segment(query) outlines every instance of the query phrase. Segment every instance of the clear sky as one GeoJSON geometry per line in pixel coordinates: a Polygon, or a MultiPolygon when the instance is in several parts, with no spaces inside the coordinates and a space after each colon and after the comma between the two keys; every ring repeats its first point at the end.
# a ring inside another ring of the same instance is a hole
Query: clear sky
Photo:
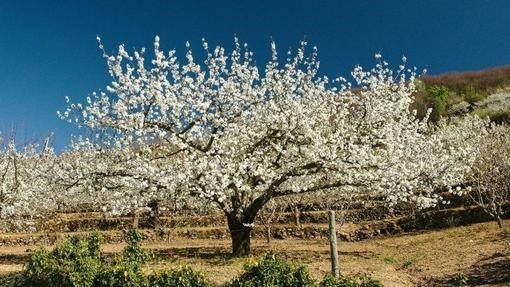
{"type": "Polygon", "coordinates": [[[56,111],[65,109],[64,97],[68,96],[75,102],[83,102],[87,95],[104,87],[110,80],[95,39],[96,35],[100,35],[108,51],[114,51],[118,44],[125,43],[127,49],[146,47],[150,50],[155,35],[160,35],[162,48],[183,51],[185,42],[189,40],[196,53],[200,51],[200,38],[205,37],[211,46],[220,44],[230,48],[234,34],[250,45],[258,62],[262,64],[269,58],[270,37],[274,39],[282,52],[295,47],[305,36],[309,43],[318,47],[322,73],[331,76],[346,76],[357,63],[366,66],[372,63],[374,53],[379,52],[395,66],[404,54],[411,65],[428,69],[430,74],[452,71],[473,70],[510,63],[510,0],[455,0],[319,1],[266,1],[204,1],[96,1],[92,0],[44,1],[0,1],[0,129],[5,134],[14,126],[17,131],[17,137],[23,139],[41,138],[51,131],[55,132],[55,144],[58,151],[69,143],[70,133],[76,133],[75,127],[57,118],[56,111]]]}

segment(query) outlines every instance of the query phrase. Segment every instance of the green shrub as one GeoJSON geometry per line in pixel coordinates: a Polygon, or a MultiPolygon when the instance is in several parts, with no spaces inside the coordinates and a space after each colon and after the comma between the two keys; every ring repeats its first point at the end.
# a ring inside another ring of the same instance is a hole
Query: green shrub
{"type": "Polygon", "coordinates": [[[105,265],[97,275],[95,279],[94,287],[146,287],[150,286],[146,277],[139,268],[133,268],[133,264],[126,264],[118,263],[114,265],[105,265]]]}
{"type": "Polygon", "coordinates": [[[211,287],[214,285],[206,279],[201,273],[195,271],[188,266],[184,266],[180,268],[173,270],[168,270],[158,273],[149,276],[149,286],[152,287],[211,287]]]}
{"type": "Polygon", "coordinates": [[[14,273],[9,273],[0,275],[0,286],[5,287],[22,287],[29,286],[26,281],[22,273],[23,272],[12,272],[14,273]]]}
{"type": "Polygon", "coordinates": [[[101,250],[102,238],[100,233],[98,232],[93,232],[88,236],[87,241],[87,246],[90,256],[99,259],[101,259],[101,250]]]}
{"type": "Polygon", "coordinates": [[[432,105],[433,103],[431,118],[432,121],[436,122],[445,114],[448,103],[449,95],[449,91],[447,87],[440,85],[434,85],[427,90],[432,99],[432,105]]]}
{"type": "Polygon", "coordinates": [[[131,230],[126,233],[125,239],[128,244],[124,250],[110,262],[103,262],[101,258],[101,236],[97,233],[93,233],[84,241],[77,237],[71,237],[60,244],[51,252],[44,249],[38,250],[32,254],[22,274],[26,281],[23,286],[58,287],[135,287],[144,287],[148,285],[146,276],[142,272],[142,267],[150,258],[150,254],[139,245],[143,236],[137,231],[131,230]]]}
{"type": "Polygon", "coordinates": [[[35,286],[40,286],[42,287],[51,286],[51,277],[57,269],[57,262],[50,252],[45,249],[39,249],[32,253],[28,261],[24,267],[24,271],[22,273],[23,278],[25,278],[26,284],[28,286],[32,285],[35,286]]]}
{"type": "Polygon", "coordinates": [[[56,268],[53,272],[51,281],[54,286],[67,287],[86,287],[93,286],[94,279],[101,265],[100,258],[97,254],[101,250],[94,250],[95,246],[89,246],[88,242],[86,243],[77,237],[71,237],[52,251],[52,255],[57,263],[56,268]]]}
{"type": "Polygon", "coordinates": [[[78,237],[74,236],[66,240],[50,252],[44,249],[40,249],[33,253],[24,269],[23,276],[26,280],[27,286],[46,286],[50,287],[54,286],[65,287],[89,287],[93,286],[95,276],[101,265],[99,244],[100,240],[97,234],[92,234],[86,243],[78,237]]]}
{"type": "Polygon", "coordinates": [[[112,262],[108,264],[103,264],[104,266],[97,276],[95,287],[142,287],[149,286],[146,277],[141,270],[143,266],[151,257],[150,253],[140,246],[142,236],[139,231],[132,229],[127,232],[124,239],[128,244],[120,254],[114,258],[112,262]]]}
{"type": "MultiPolygon", "coordinates": [[[[0,277],[0,286],[13,287],[147,287],[213,287],[214,285],[201,274],[186,266],[171,270],[162,271],[149,276],[144,275],[142,268],[152,255],[140,246],[142,236],[138,231],[132,230],[126,233],[125,239],[128,244],[122,252],[109,261],[102,261],[101,256],[101,238],[99,234],[95,233],[89,236],[86,241],[76,237],[72,237],[60,244],[51,252],[45,249],[39,249],[32,254],[21,273],[15,273],[0,277]]],[[[258,261],[245,264],[244,273],[225,286],[236,287],[256,287],[260,286],[277,287],[315,287],[316,283],[311,278],[305,267],[291,264],[272,254],[268,254],[258,261]]],[[[320,283],[320,287],[381,287],[382,284],[366,275],[357,275],[350,277],[343,277],[335,278],[329,275],[320,283]]]]}
{"type": "Polygon", "coordinates": [[[302,266],[294,266],[279,258],[272,254],[267,254],[261,261],[254,264],[248,264],[244,266],[244,273],[242,274],[227,286],[236,287],[246,287],[269,286],[296,287],[315,286],[314,282],[311,278],[306,268],[302,266]]]}
{"type": "Polygon", "coordinates": [[[476,89],[472,86],[467,86],[462,93],[464,100],[469,103],[472,104],[479,101],[483,100],[486,96],[481,92],[476,89]]]}
{"type": "Polygon", "coordinates": [[[137,269],[141,268],[142,265],[146,263],[151,259],[152,255],[147,250],[143,249],[140,245],[142,238],[142,236],[140,232],[134,229],[132,229],[127,232],[125,236],[125,240],[128,244],[124,249],[121,254],[116,260],[126,264],[131,264],[133,268],[137,269]]]}
{"type": "Polygon", "coordinates": [[[331,275],[327,275],[324,279],[319,285],[319,287],[383,287],[382,283],[370,277],[369,275],[361,273],[354,276],[343,276],[335,277],[331,275]]]}

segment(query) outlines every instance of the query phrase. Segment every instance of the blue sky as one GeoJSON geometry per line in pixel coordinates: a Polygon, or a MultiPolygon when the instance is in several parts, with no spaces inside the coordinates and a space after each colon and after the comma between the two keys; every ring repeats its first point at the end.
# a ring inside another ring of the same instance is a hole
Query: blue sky
{"type": "Polygon", "coordinates": [[[454,0],[320,1],[202,1],[95,1],[91,0],[59,1],[0,1],[0,128],[5,135],[15,125],[20,141],[41,138],[51,131],[55,132],[55,145],[59,151],[69,143],[71,133],[76,133],[75,127],[57,118],[56,111],[65,109],[64,97],[69,96],[74,102],[83,102],[88,94],[104,87],[110,80],[95,39],[96,35],[100,35],[107,50],[114,51],[118,44],[125,43],[127,49],[146,47],[150,49],[155,35],[160,35],[162,48],[183,51],[185,42],[189,40],[196,53],[200,51],[200,38],[205,37],[211,46],[218,44],[231,47],[234,34],[250,45],[258,62],[262,64],[268,59],[270,38],[274,39],[282,52],[295,47],[305,35],[309,43],[318,46],[322,73],[331,76],[346,76],[355,65],[370,65],[375,52],[380,52],[395,66],[404,54],[411,65],[428,69],[430,74],[452,71],[473,70],[510,63],[510,1],[472,0],[454,0]]]}

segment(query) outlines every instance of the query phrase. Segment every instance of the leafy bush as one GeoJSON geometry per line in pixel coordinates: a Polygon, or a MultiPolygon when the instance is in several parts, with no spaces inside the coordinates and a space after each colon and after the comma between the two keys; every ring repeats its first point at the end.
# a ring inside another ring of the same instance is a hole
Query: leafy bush
{"type": "Polygon", "coordinates": [[[5,287],[22,287],[27,286],[27,284],[22,272],[12,272],[14,273],[9,273],[0,275],[0,286],[5,287]]]}
{"type": "Polygon", "coordinates": [[[125,239],[128,244],[124,250],[110,262],[103,262],[101,258],[101,236],[97,233],[93,233],[84,241],[77,237],[72,237],[64,241],[51,252],[44,249],[38,250],[32,254],[22,273],[25,282],[18,286],[65,287],[143,287],[148,286],[146,277],[142,272],[142,267],[150,258],[150,254],[139,245],[143,236],[137,231],[131,230],[126,233],[125,239]]]}
{"type": "Polygon", "coordinates": [[[143,287],[150,286],[146,277],[142,272],[140,268],[134,268],[132,264],[117,263],[114,265],[107,265],[97,274],[94,287],[143,287]]]}
{"type": "Polygon", "coordinates": [[[447,115],[447,108],[451,100],[450,94],[450,90],[446,86],[438,84],[434,84],[429,87],[421,80],[415,80],[415,84],[416,90],[414,94],[414,101],[412,107],[417,110],[417,115],[420,119],[424,118],[430,108],[432,108],[432,111],[430,115],[430,119],[432,122],[436,122],[443,116],[447,115]]]}
{"type": "Polygon", "coordinates": [[[261,261],[253,264],[248,264],[244,266],[244,273],[227,286],[234,287],[246,287],[269,286],[296,287],[315,286],[314,282],[311,278],[306,268],[302,266],[294,266],[279,258],[272,254],[267,254],[261,261]]]}
{"type": "Polygon", "coordinates": [[[101,250],[102,238],[100,233],[98,232],[93,232],[88,236],[87,241],[87,246],[90,256],[95,257],[93,258],[101,259],[101,250]]]}
{"type": "Polygon", "coordinates": [[[44,249],[37,250],[30,258],[23,273],[28,285],[39,286],[80,287],[89,287],[93,286],[95,277],[101,265],[100,258],[100,239],[98,234],[92,234],[86,242],[75,236],[71,237],[58,246],[51,252],[44,249]]]}
{"type": "Polygon", "coordinates": [[[383,287],[382,283],[376,280],[371,278],[368,274],[358,274],[354,276],[344,276],[334,277],[331,275],[327,275],[324,279],[319,285],[319,287],[383,287]]]}
{"type": "Polygon", "coordinates": [[[128,244],[124,249],[120,256],[116,261],[119,262],[132,265],[133,268],[137,269],[141,268],[142,265],[146,263],[150,260],[152,256],[147,250],[143,249],[140,245],[142,239],[142,235],[138,230],[132,229],[127,232],[125,236],[125,240],[128,244]]]}
{"type": "Polygon", "coordinates": [[[50,282],[52,274],[57,268],[57,262],[50,252],[45,249],[39,249],[33,252],[25,266],[22,275],[25,279],[27,285],[41,286],[42,287],[51,286],[50,282]]]}
{"type": "Polygon", "coordinates": [[[149,276],[149,286],[154,287],[211,287],[214,285],[206,279],[202,274],[197,272],[193,270],[188,266],[184,266],[180,268],[173,270],[169,270],[149,276]]]}
{"type": "Polygon", "coordinates": [[[142,236],[139,231],[132,229],[127,232],[125,236],[125,240],[128,244],[124,249],[120,255],[116,256],[111,264],[104,264],[104,266],[97,276],[95,287],[142,287],[149,286],[146,276],[143,274],[142,269],[143,265],[151,258],[151,254],[140,246],[142,236]]]}
{"type": "Polygon", "coordinates": [[[469,103],[472,104],[479,101],[483,100],[486,96],[472,86],[467,86],[462,93],[464,100],[469,103]]]}
{"type": "MultiPolygon", "coordinates": [[[[143,236],[137,231],[132,230],[126,233],[125,239],[128,245],[122,252],[111,260],[105,262],[101,258],[101,238],[98,233],[93,234],[85,241],[77,237],[72,237],[62,243],[50,252],[45,249],[39,249],[32,254],[23,272],[0,277],[0,286],[13,287],[145,287],[211,287],[215,286],[200,273],[195,271],[190,266],[185,266],[175,269],[162,271],[146,277],[142,270],[143,265],[151,258],[151,254],[139,246],[143,236]]],[[[273,254],[268,254],[259,261],[248,262],[244,267],[244,273],[225,286],[230,287],[256,287],[260,286],[283,287],[313,287],[317,286],[305,267],[291,264],[273,254]]],[[[319,287],[383,287],[381,283],[363,274],[350,277],[341,276],[337,278],[328,276],[320,283],[319,287]]]]}
{"type": "Polygon", "coordinates": [[[448,103],[449,95],[449,91],[447,87],[440,85],[434,85],[428,89],[428,92],[432,99],[433,109],[432,108],[431,120],[436,121],[434,122],[438,121],[441,116],[445,114],[447,105],[448,103]]]}

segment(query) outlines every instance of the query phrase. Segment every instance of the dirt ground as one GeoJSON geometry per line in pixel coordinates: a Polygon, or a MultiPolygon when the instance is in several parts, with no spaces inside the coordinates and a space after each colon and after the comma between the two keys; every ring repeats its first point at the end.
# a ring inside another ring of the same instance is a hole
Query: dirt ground
{"type": "MultiPolygon", "coordinates": [[[[500,230],[495,223],[491,222],[435,231],[372,239],[356,242],[339,242],[341,273],[348,274],[365,272],[380,280],[387,286],[457,286],[460,280],[467,279],[469,286],[510,286],[510,228],[500,230]]],[[[250,258],[233,258],[229,255],[230,241],[226,239],[219,240],[174,238],[168,241],[147,244],[143,246],[155,251],[156,258],[146,269],[147,273],[163,268],[187,264],[204,273],[213,281],[221,283],[229,280],[241,272],[243,264],[250,258]]],[[[273,241],[269,244],[262,240],[252,240],[253,258],[270,251],[297,263],[305,264],[315,278],[320,279],[330,270],[329,259],[329,246],[326,239],[310,240],[287,239],[273,241]]],[[[20,271],[29,254],[36,246],[18,246],[16,247],[0,247],[0,273],[20,271]]],[[[104,244],[103,249],[106,254],[112,254],[122,249],[123,244],[104,244]]],[[[504,223],[510,227],[510,219],[504,223]]]]}

